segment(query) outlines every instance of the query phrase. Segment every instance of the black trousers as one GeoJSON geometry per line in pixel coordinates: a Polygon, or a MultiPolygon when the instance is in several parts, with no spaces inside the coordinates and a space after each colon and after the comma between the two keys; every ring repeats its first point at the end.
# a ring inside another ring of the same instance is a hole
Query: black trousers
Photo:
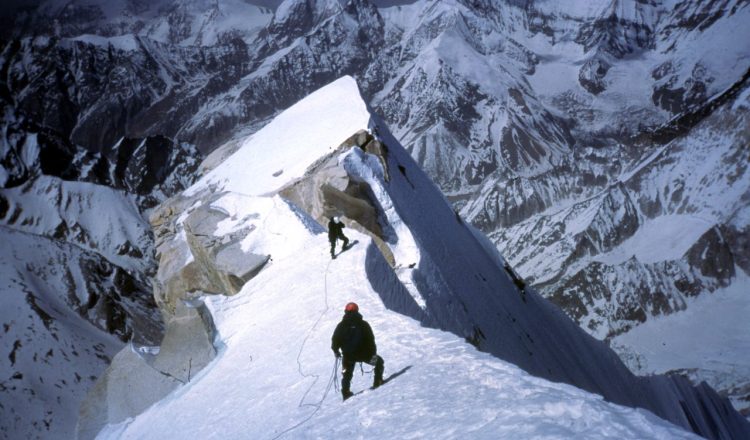
{"type": "Polygon", "coordinates": [[[333,238],[329,238],[329,239],[331,246],[331,256],[335,256],[335,246],[338,239],[342,240],[343,242],[342,251],[348,245],[349,241],[349,239],[342,233],[336,237],[333,238]]]}
{"type": "Polygon", "coordinates": [[[344,357],[342,361],[342,392],[346,393],[350,391],[351,382],[356,362],[363,362],[375,367],[374,371],[375,375],[373,383],[373,387],[381,384],[383,380],[384,366],[384,362],[383,358],[376,354],[372,359],[365,361],[352,360],[344,357]]]}

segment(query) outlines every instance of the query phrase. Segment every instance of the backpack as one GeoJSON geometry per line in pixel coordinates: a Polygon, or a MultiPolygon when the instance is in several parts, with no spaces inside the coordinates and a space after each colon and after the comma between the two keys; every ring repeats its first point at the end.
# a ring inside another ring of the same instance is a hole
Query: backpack
{"type": "Polygon", "coordinates": [[[341,348],[343,353],[350,356],[360,350],[360,346],[362,345],[364,337],[362,327],[359,322],[350,322],[345,326],[343,335],[341,348]]]}

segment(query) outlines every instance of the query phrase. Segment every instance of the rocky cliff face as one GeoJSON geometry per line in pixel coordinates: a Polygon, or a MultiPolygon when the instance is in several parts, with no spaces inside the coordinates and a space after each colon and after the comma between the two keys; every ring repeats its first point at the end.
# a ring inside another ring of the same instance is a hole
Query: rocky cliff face
{"type": "MultiPolygon", "coordinates": [[[[682,136],[653,152],[618,181],[592,197],[563,209],[535,215],[493,236],[508,249],[518,249],[513,254],[519,271],[583,322],[588,322],[589,329],[603,338],[619,333],[651,316],[679,310],[686,306],[685,298],[711,291],[731,283],[735,269],[739,270],[743,252],[731,237],[738,235],[733,224],[747,210],[743,200],[748,190],[744,166],[726,170],[726,164],[746,161],[748,134],[745,129],[729,128],[747,126],[746,113],[735,114],[731,103],[723,106],[693,129],[691,136],[682,136]],[[622,306],[604,312],[611,295],[621,295],[622,306]],[[545,253],[541,247],[531,253],[521,243],[548,243],[545,253]],[[602,319],[604,313],[612,313],[608,318],[602,319]],[[596,313],[588,308],[600,308],[596,313]]],[[[491,220],[486,214],[480,214],[480,219],[491,220]]]]}
{"type": "Polygon", "coordinates": [[[5,300],[3,348],[14,355],[0,369],[9,380],[2,385],[3,433],[11,437],[53,437],[73,432],[80,402],[91,385],[126,340],[148,345],[159,343],[165,331],[153,298],[150,281],[155,271],[152,231],[142,215],[193,180],[200,155],[194,145],[162,136],[125,137],[121,128],[130,124],[130,118],[113,101],[132,109],[138,107],[139,97],[153,92],[147,73],[142,75],[143,83],[124,79],[138,61],[103,56],[85,45],[57,46],[45,37],[22,43],[15,39],[3,47],[2,108],[0,162],[0,219],[5,245],[2,257],[5,300]],[[106,96],[113,100],[103,104],[106,96]]]}

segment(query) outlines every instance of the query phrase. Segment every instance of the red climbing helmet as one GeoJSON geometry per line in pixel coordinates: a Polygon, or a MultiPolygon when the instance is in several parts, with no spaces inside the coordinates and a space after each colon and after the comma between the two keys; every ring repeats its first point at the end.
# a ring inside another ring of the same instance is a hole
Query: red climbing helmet
{"type": "Polygon", "coordinates": [[[358,306],[357,304],[353,302],[349,302],[345,307],[345,312],[358,312],[358,306]]]}

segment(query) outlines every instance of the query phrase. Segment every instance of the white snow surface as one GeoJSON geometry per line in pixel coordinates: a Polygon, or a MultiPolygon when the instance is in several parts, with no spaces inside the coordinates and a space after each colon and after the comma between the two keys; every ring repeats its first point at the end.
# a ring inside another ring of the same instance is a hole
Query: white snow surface
{"type": "MultiPolygon", "coordinates": [[[[692,300],[684,312],[654,318],[613,339],[612,346],[627,359],[632,370],[640,374],[660,374],[674,370],[696,371],[716,389],[725,390],[746,382],[746,378],[750,376],[750,326],[747,321],[750,314],[750,277],[737,267],[737,277],[732,284],[709,295],[702,295],[692,300]],[[634,360],[631,356],[632,352],[638,354],[634,360]]],[[[736,408],[748,408],[748,402],[734,402],[736,408]]]]}
{"type": "Polygon", "coordinates": [[[124,267],[133,267],[143,271],[150,263],[148,259],[121,254],[117,251],[127,245],[139,249],[147,249],[149,226],[140,214],[134,202],[121,191],[107,187],[90,183],[65,181],[55,177],[42,175],[31,183],[19,187],[4,189],[0,192],[9,204],[11,211],[18,211],[18,218],[13,226],[17,230],[40,235],[54,236],[57,229],[62,228],[80,236],[78,245],[86,249],[99,253],[114,263],[124,267]],[[98,208],[107,206],[105,210],[98,208]]]}
{"type": "Polygon", "coordinates": [[[612,265],[619,264],[633,257],[644,263],[652,263],[663,261],[678,260],[693,246],[704,233],[714,226],[714,222],[702,218],[689,215],[674,214],[663,216],[648,220],[640,227],[634,235],[608,253],[595,256],[593,260],[612,265]]]}
{"type": "Polygon", "coordinates": [[[122,343],[113,336],[97,328],[79,315],[72,305],[80,301],[84,306],[88,302],[89,286],[88,275],[82,271],[81,260],[87,258],[87,252],[70,244],[0,226],[3,250],[0,254],[0,284],[2,336],[0,340],[0,352],[8,361],[0,364],[0,438],[63,438],[74,433],[80,403],[97,377],[104,371],[110,358],[122,347],[122,343]]]}
{"type": "Polygon", "coordinates": [[[727,370],[733,369],[744,370],[744,377],[750,376],[750,326],[747,321],[750,311],[750,277],[738,269],[738,279],[732,285],[708,295],[702,295],[692,301],[689,307],[683,312],[654,318],[626,333],[614,338],[614,342],[635,348],[647,361],[641,372],[657,374],[688,366],[710,369],[720,365],[728,366],[727,370]],[[707,321],[712,325],[699,325],[707,321]]]}
{"type": "MultiPolygon", "coordinates": [[[[597,17],[612,9],[619,9],[618,12],[626,11],[625,4],[629,4],[629,2],[623,2],[608,0],[541,0],[534,3],[536,9],[550,13],[561,13],[569,16],[578,17],[597,17]]],[[[617,16],[628,17],[628,14],[621,14],[617,16]]]]}
{"type": "MultiPolygon", "coordinates": [[[[348,174],[354,178],[367,183],[371,189],[376,200],[383,211],[388,223],[394,231],[394,235],[391,239],[391,248],[394,257],[395,267],[399,269],[418,266],[420,262],[420,250],[410,230],[398,213],[384,185],[384,171],[378,158],[372,155],[364,153],[361,149],[350,149],[347,153],[340,155],[340,160],[348,174]]],[[[426,305],[426,301],[415,287],[412,271],[399,270],[397,275],[407,289],[417,305],[424,309],[426,305]]]]}
{"type": "MultiPolygon", "coordinates": [[[[369,237],[353,232],[349,235],[360,243],[335,260],[329,259],[326,234],[309,233],[292,254],[286,251],[291,244],[275,231],[300,230],[303,221],[291,211],[277,216],[258,231],[269,238],[274,255],[289,254],[274,259],[271,265],[233,297],[211,297],[206,300],[218,330],[219,356],[190,382],[133,420],[105,428],[97,438],[257,438],[455,438],[467,435],[474,438],[696,438],[645,411],[607,403],[600,397],[569,386],[536,378],[508,363],[479,352],[454,334],[421,327],[416,321],[386,309],[377,293],[373,291],[364,270],[369,237]],[[355,373],[352,390],[358,395],[343,403],[335,387],[334,362],[329,339],[347,301],[355,301],[375,332],[379,352],[386,362],[386,379],[393,379],[378,390],[368,390],[373,375],[355,373]]],[[[257,210],[253,203],[238,205],[232,215],[241,218],[257,210]]]]}
{"type": "MultiPolygon", "coordinates": [[[[217,44],[219,36],[224,33],[239,30],[246,32],[250,35],[255,35],[261,28],[269,23],[272,17],[270,12],[243,0],[224,0],[213,4],[215,10],[210,13],[204,13],[203,17],[197,16],[193,26],[196,37],[191,43],[207,46],[217,44]]],[[[197,5],[195,10],[207,9],[207,6],[197,5]]]]}
{"type": "Polygon", "coordinates": [[[99,35],[84,34],[70,39],[70,41],[76,41],[94,45],[97,46],[107,47],[112,46],[113,48],[125,51],[133,51],[138,50],[139,46],[135,36],[131,35],[125,35],[110,37],[101,36],[99,35]]]}
{"type": "Polygon", "coordinates": [[[244,142],[239,150],[186,191],[188,196],[208,187],[250,195],[261,195],[271,193],[304,174],[305,170],[313,161],[338,147],[348,137],[360,129],[368,129],[371,117],[363,100],[353,100],[351,96],[358,96],[359,92],[355,80],[348,76],[340,79],[310,95],[281,114],[261,130],[244,142]]]}

